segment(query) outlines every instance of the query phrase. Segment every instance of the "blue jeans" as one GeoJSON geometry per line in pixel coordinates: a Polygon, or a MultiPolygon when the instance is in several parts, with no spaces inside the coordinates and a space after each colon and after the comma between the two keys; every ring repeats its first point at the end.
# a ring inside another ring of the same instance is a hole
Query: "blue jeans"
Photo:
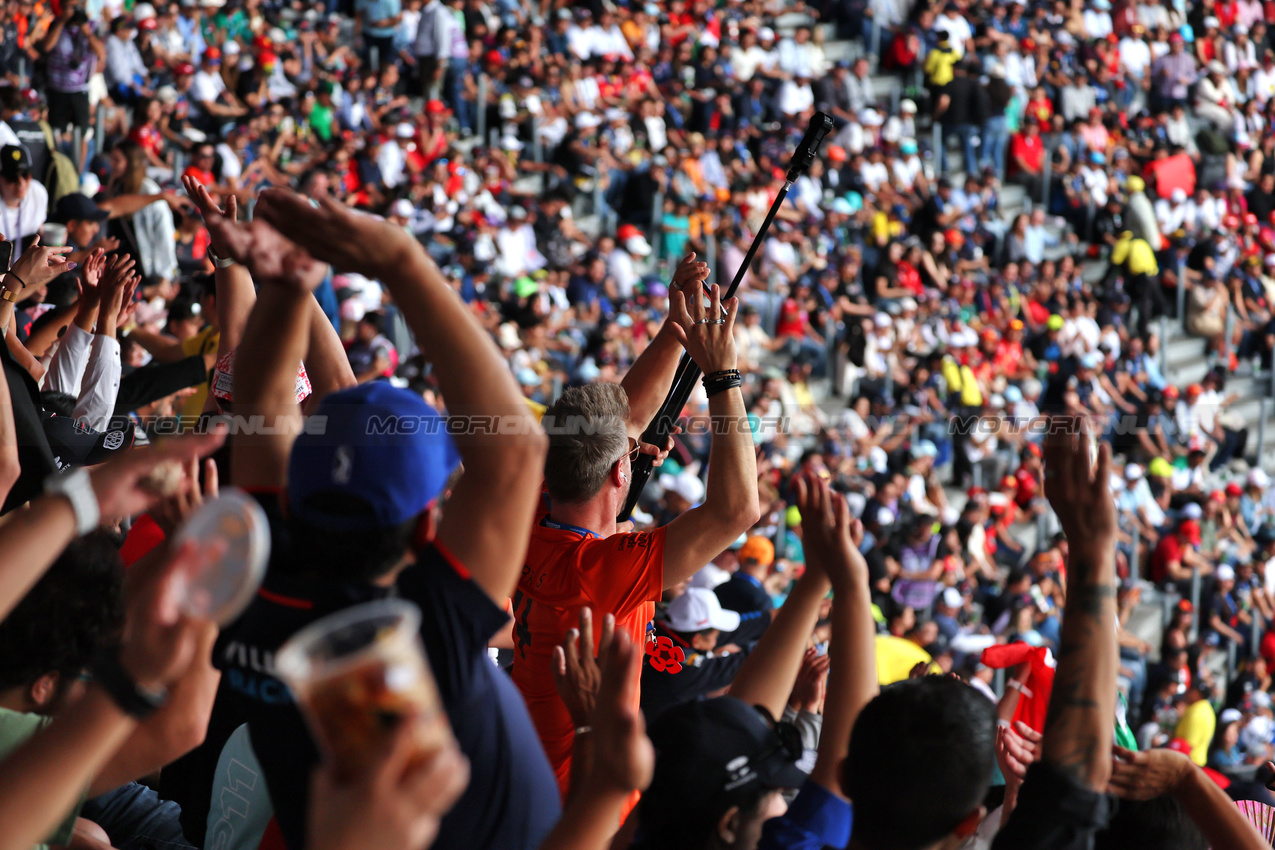
{"type": "Polygon", "coordinates": [[[948,173],[952,170],[948,161],[948,148],[949,140],[953,137],[959,138],[963,151],[964,168],[967,175],[975,174],[977,170],[977,156],[975,148],[975,140],[978,135],[979,126],[972,124],[957,124],[951,125],[943,124],[943,138],[944,142],[942,155],[943,171],[948,173]]]}
{"type": "Polygon", "coordinates": [[[444,74],[443,85],[443,100],[453,111],[460,126],[465,129],[471,131],[475,128],[474,110],[475,105],[465,100],[463,96],[465,74],[468,66],[465,59],[454,58],[449,60],[444,74]]]}
{"type": "Polygon", "coordinates": [[[989,118],[982,127],[982,150],[981,163],[984,167],[989,166],[993,167],[999,179],[1003,179],[1006,165],[1005,159],[1009,137],[1006,117],[1002,115],[989,118]]]}
{"type": "Polygon", "coordinates": [[[181,809],[175,802],[160,800],[157,794],[147,786],[134,782],[86,801],[81,810],[81,816],[101,826],[111,838],[113,846],[119,850],[194,850],[193,845],[186,841],[179,822],[181,809]]]}

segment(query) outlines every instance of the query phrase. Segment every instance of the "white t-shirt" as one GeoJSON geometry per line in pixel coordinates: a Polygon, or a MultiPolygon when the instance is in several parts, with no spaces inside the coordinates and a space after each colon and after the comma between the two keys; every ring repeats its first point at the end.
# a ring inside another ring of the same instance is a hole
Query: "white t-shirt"
{"type": "Polygon", "coordinates": [[[221,75],[200,70],[193,76],[189,93],[189,98],[192,103],[197,104],[208,102],[216,102],[221,94],[227,89],[221,75]]]}
{"type": "Polygon", "coordinates": [[[14,243],[13,256],[14,261],[21,255],[22,239],[39,233],[47,219],[48,205],[48,191],[39,181],[32,179],[26,194],[18,206],[14,207],[0,202],[0,233],[4,234],[4,239],[14,243]]]}

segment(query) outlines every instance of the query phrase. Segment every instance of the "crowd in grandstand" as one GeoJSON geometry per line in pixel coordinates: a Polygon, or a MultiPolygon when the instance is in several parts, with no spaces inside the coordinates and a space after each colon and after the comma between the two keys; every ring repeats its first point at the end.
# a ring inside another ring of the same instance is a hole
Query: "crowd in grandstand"
{"type": "Polygon", "coordinates": [[[0,849],[577,850],[1270,847],[1275,827],[1275,487],[1264,468],[1266,417],[1275,379],[1275,4],[1249,0],[817,0],[295,0],[3,0],[0,12],[0,290],[0,849]],[[669,435],[651,427],[686,363],[702,372],[669,435]],[[827,115],[832,127],[808,168],[789,167],[808,126],[827,115]]]}

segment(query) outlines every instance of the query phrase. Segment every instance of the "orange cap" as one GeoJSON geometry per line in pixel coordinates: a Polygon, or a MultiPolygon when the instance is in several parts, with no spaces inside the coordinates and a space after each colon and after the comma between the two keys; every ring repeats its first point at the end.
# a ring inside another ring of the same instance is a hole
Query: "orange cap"
{"type": "Polygon", "coordinates": [[[773,542],[767,538],[758,535],[754,535],[747,538],[737,555],[740,561],[754,560],[768,566],[774,562],[775,556],[775,550],[773,542]]]}

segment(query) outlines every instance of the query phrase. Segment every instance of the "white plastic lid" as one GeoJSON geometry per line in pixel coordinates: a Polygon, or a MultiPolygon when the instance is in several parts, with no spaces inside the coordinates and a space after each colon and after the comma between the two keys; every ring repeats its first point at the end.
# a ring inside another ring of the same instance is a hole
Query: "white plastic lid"
{"type": "Polygon", "coordinates": [[[267,517],[255,499],[239,489],[229,488],[194,512],[174,536],[174,545],[179,546],[192,539],[203,551],[219,542],[225,546],[219,557],[203,564],[196,570],[187,574],[183,610],[189,615],[212,620],[223,626],[233,621],[250,603],[263,579],[270,554],[271,541],[267,517]]]}

